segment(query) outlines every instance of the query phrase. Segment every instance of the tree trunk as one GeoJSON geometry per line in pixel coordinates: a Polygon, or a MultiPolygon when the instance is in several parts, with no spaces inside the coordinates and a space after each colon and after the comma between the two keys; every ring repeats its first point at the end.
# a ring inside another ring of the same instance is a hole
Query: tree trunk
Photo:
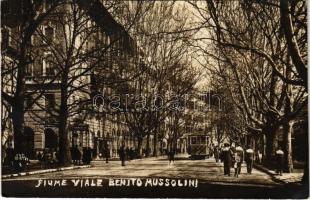
{"type": "Polygon", "coordinates": [[[68,89],[67,85],[66,84],[67,80],[65,76],[62,81],[61,94],[60,117],[59,115],[59,164],[63,166],[66,166],[71,165],[71,155],[69,141],[70,143],[69,136],[69,126],[68,121],[69,115],[67,99],[68,93],[67,89],[68,89]]]}
{"type": "Polygon", "coordinates": [[[304,129],[305,131],[304,139],[305,145],[304,144],[305,148],[304,161],[305,163],[304,168],[304,172],[302,180],[302,183],[307,184],[309,184],[309,162],[308,164],[309,160],[309,145],[308,138],[309,140],[308,131],[308,118],[306,118],[304,129]]]}
{"type": "Polygon", "coordinates": [[[147,136],[146,150],[144,151],[146,151],[145,154],[146,157],[149,157],[150,150],[149,152],[150,148],[150,133],[148,133],[147,136]]]}
{"type": "Polygon", "coordinates": [[[142,147],[142,139],[144,138],[140,137],[137,137],[138,143],[137,149],[138,153],[138,157],[141,158],[142,156],[142,151],[141,153],[142,147]]]}
{"type": "MultiPolygon", "coordinates": [[[[63,166],[67,166],[71,164],[71,155],[69,142],[68,131],[69,133],[68,122],[68,117],[63,114],[60,118],[59,131],[59,164],[63,166]]],[[[63,113],[62,111],[61,113],[63,113]]]]}
{"type": "Polygon", "coordinates": [[[23,103],[19,103],[12,106],[12,121],[13,125],[14,141],[14,147],[15,153],[25,153],[26,151],[26,138],[23,131],[24,129],[24,118],[23,105],[20,105],[23,103]]]}
{"type": "Polygon", "coordinates": [[[275,167],[272,165],[274,165],[273,161],[274,161],[275,146],[275,130],[273,129],[267,129],[270,131],[266,132],[266,151],[265,164],[266,164],[271,167],[275,167]]]}
{"type": "Polygon", "coordinates": [[[15,153],[24,153],[27,151],[26,147],[27,139],[24,134],[24,104],[26,88],[25,87],[25,74],[27,65],[26,62],[27,45],[27,41],[29,41],[29,38],[24,38],[24,40],[21,45],[20,52],[20,56],[18,60],[19,62],[17,66],[17,70],[16,87],[15,94],[13,98],[12,105],[12,119],[14,135],[14,145],[15,153]]]}
{"type": "Polygon", "coordinates": [[[261,141],[260,139],[261,143],[260,144],[262,149],[260,150],[262,150],[261,154],[262,152],[262,157],[265,158],[266,156],[266,135],[264,134],[261,135],[261,141]]]}
{"type": "Polygon", "coordinates": [[[221,140],[220,134],[221,130],[219,126],[218,125],[216,126],[217,132],[216,130],[217,134],[217,142],[218,144],[216,145],[220,146],[221,140]]]}
{"type": "Polygon", "coordinates": [[[293,166],[292,149],[292,145],[291,138],[293,130],[293,122],[291,121],[292,122],[288,122],[283,125],[283,130],[284,148],[283,146],[284,152],[284,170],[289,173],[292,173],[293,171],[293,166]]]}
{"type": "Polygon", "coordinates": [[[280,4],[281,24],[288,47],[289,52],[288,53],[290,56],[297,72],[299,77],[303,79],[304,85],[306,88],[307,86],[308,77],[307,74],[308,74],[307,69],[307,64],[305,64],[300,54],[299,50],[298,43],[295,36],[294,31],[292,19],[290,11],[290,5],[289,0],[280,0],[280,4]]]}
{"type": "Polygon", "coordinates": [[[156,129],[154,133],[153,144],[153,156],[156,157],[157,157],[157,131],[156,129]]]}

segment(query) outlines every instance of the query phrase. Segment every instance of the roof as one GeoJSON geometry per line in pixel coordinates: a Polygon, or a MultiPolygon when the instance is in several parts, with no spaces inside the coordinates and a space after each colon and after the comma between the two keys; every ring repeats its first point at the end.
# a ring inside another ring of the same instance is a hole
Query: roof
{"type": "Polygon", "coordinates": [[[80,8],[87,12],[88,16],[110,36],[112,36],[116,34],[121,34],[122,37],[125,38],[126,44],[124,44],[126,48],[126,49],[133,50],[133,46],[131,44],[130,46],[130,41],[133,41],[132,37],[129,34],[122,25],[115,21],[115,20],[105,7],[101,2],[100,0],[78,0],[76,1],[80,8]]]}

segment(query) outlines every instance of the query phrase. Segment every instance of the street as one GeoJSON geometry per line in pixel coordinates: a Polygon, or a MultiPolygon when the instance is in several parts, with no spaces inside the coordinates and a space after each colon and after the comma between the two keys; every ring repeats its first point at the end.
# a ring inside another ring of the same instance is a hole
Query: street
{"type": "Polygon", "coordinates": [[[175,163],[169,165],[167,159],[163,157],[142,159],[126,162],[126,166],[122,167],[119,161],[110,161],[108,164],[103,161],[93,161],[91,168],[64,171],[49,173],[32,175],[7,179],[3,179],[3,183],[2,188],[4,196],[25,196],[32,197],[36,196],[45,197],[148,197],[161,197],[206,198],[305,198],[309,192],[300,185],[296,184],[285,185],[277,181],[270,176],[264,173],[254,169],[251,175],[247,174],[245,164],[239,177],[235,178],[232,173],[230,177],[223,175],[223,170],[222,163],[216,163],[213,157],[205,160],[189,160],[186,155],[177,157],[175,163]],[[183,183],[183,186],[170,186],[149,185],[145,187],[146,180],[150,179],[154,180],[167,179],[170,181],[175,180],[183,183]],[[136,184],[117,186],[116,181],[129,179],[142,180],[143,184],[141,187],[136,184]],[[71,180],[83,182],[75,187],[73,183],[65,186],[59,186],[59,180],[71,180]],[[185,187],[184,182],[197,179],[197,184],[190,187],[185,187]],[[44,180],[48,180],[55,186],[49,186],[47,181],[43,184],[44,180]],[[102,181],[99,188],[96,184],[98,180],[102,181]],[[93,182],[89,184],[86,181],[93,182]]]}

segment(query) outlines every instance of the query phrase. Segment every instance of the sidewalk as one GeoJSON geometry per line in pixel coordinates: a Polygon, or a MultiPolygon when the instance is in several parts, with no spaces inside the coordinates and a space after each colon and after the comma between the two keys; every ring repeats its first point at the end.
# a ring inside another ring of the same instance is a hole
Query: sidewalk
{"type": "MultiPolygon", "coordinates": [[[[155,157],[152,156],[148,157],[136,158],[129,161],[130,160],[126,160],[126,162],[133,162],[142,161],[140,160],[148,161],[160,159],[167,158],[167,156],[159,156],[155,157]]],[[[104,158],[102,159],[95,159],[90,163],[91,167],[102,166],[102,163],[105,163],[106,161],[104,158]]],[[[111,158],[113,159],[109,159],[108,162],[120,162],[120,159],[118,158],[111,158]]]]}
{"type": "Polygon", "coordinates": [[[301,181],[302,180],[303,174],[302,172],[284,173],[283,172],[282,176],[278,175],[274,170],[271,170],[267,168],[262,165],[254,164],[254,167],[259,170],[264,172],[271,176],[275,181],[286,184],[289,183],[297,183],[301,181]]]}
{"type": "Polygon", "coordinates": [[[11,178],[15,177],[31,175],[38,174],[48,173],[51,172],[62,171],[76,169],[90,168],[92,166],[88,165],[82,165],[80,166],[74,166],[64,167],[48,169],[37,170],[25,172],[23,172],[11,174],[1,175],[2,179],[11,178]]]}
{"type": "MultiPolygon", "coordinates": [[[[34,160],[31,161],[31,166],[29,170],[27,171],[16,173],[14,173],[2,174],[2,179],[17,177],[30,175],[47,173],[61,171],[77,169],[80,169],[93,167],[99,165],[101,165],[102,162],[105,162],[105,159],[96,159],[90,162],[92,163],[89,165],[84,165],[65,167],[56,168],[46,169],[41,169],[39,163],[38,165],[38,161],[34,160]]],[[[135,162],[141,160],[153,160],[164,157],[165,156],[159,156],[157,157],[150,157],[131,160],[131,162],[135,162]]],[[[108,160],[110,161],[108,162],[115,162],[120,161],[119,158],[113,158],[108,160]]]]}

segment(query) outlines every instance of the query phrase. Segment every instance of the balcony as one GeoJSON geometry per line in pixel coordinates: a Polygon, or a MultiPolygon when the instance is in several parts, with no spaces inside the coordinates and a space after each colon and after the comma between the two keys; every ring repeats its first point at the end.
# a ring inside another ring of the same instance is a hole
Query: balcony
{"type": "Polygon", "coordinates": [[[49,75],[41,76],[43,75],[31,76],[27,75],[25,78],[26,84],[43,84],[60,83],[60,77],[56,77],[53,75],[49,75]]]}

